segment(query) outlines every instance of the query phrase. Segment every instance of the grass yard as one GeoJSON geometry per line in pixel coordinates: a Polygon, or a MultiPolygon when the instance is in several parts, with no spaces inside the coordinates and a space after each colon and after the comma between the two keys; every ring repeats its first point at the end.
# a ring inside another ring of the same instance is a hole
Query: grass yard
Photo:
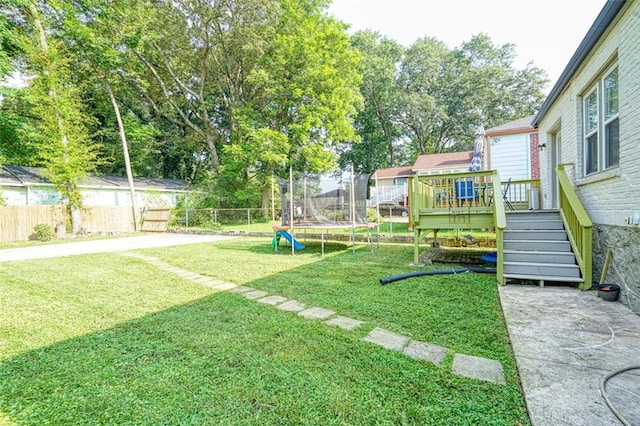
{"type": "Polygon", "coordinates": [[[351,332],[225,292],[217,292],[136,259],[114,253],[0,264],[0,425],[124,425],[190,424],[277,425],[409,424],[420,425],[529,425],[500,308],[495,278],[491,275],[458,274],[414,278],[383,286],[377,282],[382,276],[409,271],[413,247],[387,244],[372,252],[362,244],[353,254],[350,246],[333,243],[325,244],[326,256],[321,258],[319,242],[306,241],[307,248],[292,256],[283,244],[279,253],[272,253],[269,239],[241,238],[221,242],[141,251],[172,265],[218,279],[252,287],[333,311],[366,323],[351,332]],[[375,326],[446,347],[451,350],[440,367],[361,340],[375,326]],[[504,366],[506,386],[452,375],[453,352],[496,359],[504,366]]]}

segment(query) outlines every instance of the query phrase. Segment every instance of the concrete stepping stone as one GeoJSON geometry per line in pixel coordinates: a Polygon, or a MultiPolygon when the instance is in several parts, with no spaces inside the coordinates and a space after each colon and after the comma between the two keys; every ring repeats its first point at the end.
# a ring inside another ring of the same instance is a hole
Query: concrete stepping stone
{"type": "Polygon", "coordinates": [[[276,305],[281,303],[287,300],[285,297],[281,296],[274,295],[272,296],[268,296],[257,300],[257,302],[272,305],[276,305]]]}
{"type": "Polygon", "coordinates": [[[326,319],[336,314],[333,311],[318,307],[312,307],[299,312],[298,315],[302,316],[308,319],[326,319]]]}
{"type": "Polygon", "coordinates": [[[363,321],[356,320],[348,317],[340,316],[325,321],[325,324],[336,326],[346,330],[352,330],[362,325],[363,321]]]}
{"type": "Polygon", "coordinates": [[[424,342],[416,341],[413,340],[404,348],[403,353],[411,358],[429,361],[438,366],[439,366],[449,350],[444,347],[424,342]]]}
{"type": "Polygon", "coordinates": [[[192,272],[186,271],[182,272],[176,274],[181,278],[193,280],[199,277],[201,277],[200,275],[192,272]]]}
{"type": "Polygon", "coordinates": [[[196,282],[202,284],[206,286],[215,282],[212,278],[200,275],[192,280],[196,282]]]}
{"type": "Polygon", "coordinates": [[[268,295],[268,293],[264,291],[258,290],[254,290],[247,292],[241,293],[245,298],[250,299],[259,299],[268,295]]]}
{"type": "Polygon", "coordinates": [[[238,294],[256,290],[254,288],[246,286],[239,286],[229,291],[232,293],[236,293],[238,294]]]}
{"type": "Polygon", "coordinates": [[[207,277],[204,277],[207,279],[195,279],[194,281],[199,283],[209,288],[222,291],[233,289],[238,287],[236,284],[225,282],[207,277]]]}
{"type": "Polygon", "coordinates": [[[503,371],[501,363],[495,360],[461,354],[455,354],[452,367],[452,372],[460,376],[492,382],[502,384],[506,384],[503,371]]]}
{"type": "Polygon", "coordinates": [[[381,328],[376,327],[366,336],[362,340],[376,344],[377,344],[387,349],[398,350],[402,350],[406,346],[410,339],[408,337],[385,330],[381,328]]]}
{"type": "Polygon", "coordinates": [[[215,281],[215,284],[214,284],[210,286],[211,288],[223,291],[230,290],[232,291],[238,287],[238,285],[233,283],[220,281],[215,281]]]}
{"type": "Polygon", "coordinates": [[[174,267],[167,265],[166,267],[162,267],[163,270],[177,274],[183,273],[187,273],[188,271],[175,267],[174,267]]]}
{"type": "Polygon", "coordinates": [[[283,303],[277,306],[277,308],[283,311],[295,312],[299,312],[304,310],[307,306],[305,304],[294,300],[290,300],[288,301],[283,303]]]}

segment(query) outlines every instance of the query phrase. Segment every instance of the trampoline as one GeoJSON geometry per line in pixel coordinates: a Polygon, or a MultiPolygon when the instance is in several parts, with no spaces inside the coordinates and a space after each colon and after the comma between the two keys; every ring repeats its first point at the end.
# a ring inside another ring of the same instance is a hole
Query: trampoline
{"type": "Polygon", "coordinates": [[[305,174],[296,179],[291,178],[287,179],[277,178],[282,210],[278,223],[273,224],[274,235],[273,246],[276,252],[278,248],[277,239],[283,236],[291,245],[292,254],[305,247],[295,238],[297,231],[315,230],[320,232],[322,252],[324,256],[325,235],[330,231],[350,229],[352,248],[355,252],[355,230],[360,229],[368,229],[367,238],[368,244],[372,247],[371,229],[377,229],[377,223],[369,223],[366,216],[367,210],[367,190],[370,174],[354,174],[350,172],[335,172],[326,175],[305,174]]]}

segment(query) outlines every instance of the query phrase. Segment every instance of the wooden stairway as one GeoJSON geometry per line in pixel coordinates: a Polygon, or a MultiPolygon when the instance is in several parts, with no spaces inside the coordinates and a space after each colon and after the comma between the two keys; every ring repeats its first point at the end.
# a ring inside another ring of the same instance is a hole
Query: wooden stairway
{"type": "Polygon", "coordinates": [[[504,233],[504,278],[508,280],[523,280],[536,281],[542,286],[547,282],[557,282],[575,284],[584,282],[558,212],[559,211],[518,211],[506,213],[507,226],[504,233]]]}

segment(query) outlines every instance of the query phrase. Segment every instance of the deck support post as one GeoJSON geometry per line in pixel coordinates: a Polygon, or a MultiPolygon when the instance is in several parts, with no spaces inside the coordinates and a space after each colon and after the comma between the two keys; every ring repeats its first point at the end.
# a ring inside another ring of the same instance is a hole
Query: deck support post
{"type": "Polygon", "coordinates": [[[420,238],[421,230],[420,228],[416,228],[415,230],[414,228],[414,265],[418,265],[419,263],[419,242],[420,238]]]}

